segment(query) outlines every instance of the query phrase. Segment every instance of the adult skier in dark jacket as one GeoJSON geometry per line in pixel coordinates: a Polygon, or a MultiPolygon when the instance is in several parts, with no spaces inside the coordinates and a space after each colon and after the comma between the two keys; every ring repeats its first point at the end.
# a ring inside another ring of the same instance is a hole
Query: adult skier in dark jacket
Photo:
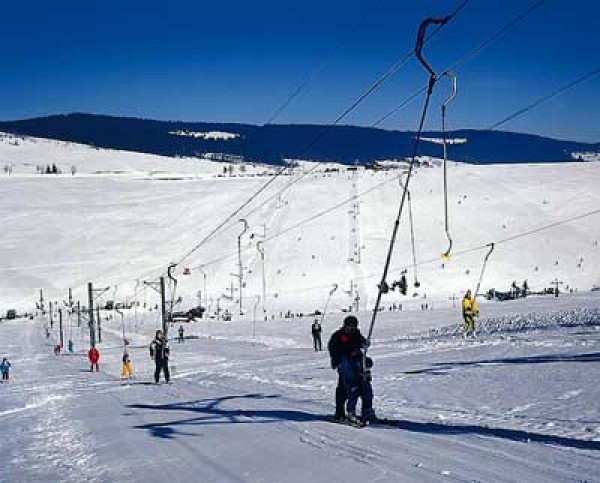
{"type": "Polygon", "coordinates": [[[321,336],[322,328],[320,323],[318,319],[315,319],[312,325],[311,330],[313,339],[314,349],[316,351],[321,351],[322,349],[322,345],[321,336]]]}
{"type": "Polygon", "coordinates": [[[348,376],[346,369],[351,366],[350,361],[361,356],[361,349],[367,347],[367,340],[363,337],[358,328],[358,320],[354,315],[349,315],[344,320],[342,327],[332,334],[328,344],[328,348],[331,360],[331,368],[338,370],[338,383],[336,389],[335,401],[336,401],[335,419],[343,420],[345,416],[344,404],[347,398],[347,394],[344,383],[345,376],[348,376]]]}
{"type": "Polygon", "coordinates": [[[150,356],[155,362],[155,371],[154,375],[155,383],[158,384],[160,376],[160,372],[163,371],[166,382],[169,383],[170,377],[168,362],[170,350],[169,347],[168,342],[162,331],[163,330],[157,330],[154,340],[150,343],[150,356]]]}

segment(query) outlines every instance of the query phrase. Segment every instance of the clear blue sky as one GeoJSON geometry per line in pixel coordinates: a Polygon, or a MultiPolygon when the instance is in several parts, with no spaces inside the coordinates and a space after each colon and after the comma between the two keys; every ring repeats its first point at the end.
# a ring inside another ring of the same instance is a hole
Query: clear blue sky
{"type": "MultiPolygon", "coordinates": [[[[3,2],[0,26],[3,67],[0,77],[0,120],[78,111],[163,119],[263,123],[301,82],[311,78],[305,90],[275,120],[281,123],[330,123],[359,93],[413,46],[416,27],[424,16],[444,14],[454,9],[459,0],[391,0],[213,1],[59,0],[3,2]]],[[[545,4],[483,53],[458,71],[460,94],[449,110],[449,126],[482,128],[595,67],[600,67],[599,1],[595,0],[547,0],[545,4]]],[[[503,128],[573,140],[600,141],[600,75],[503,128]]],[[[441,70],[529,5],[532,0],[473,0],[427,48],[432,64],[441,70]]],[[[425,82],[425,73],[413,62],[345,121],[352,124],[369,125],[425,82]]],[[[419,101],[392,117],[381,126],[390,129],[414,129],[420,107],[419,101]]],[[[438,104],[447,86],[440,84],[428,128],[439,128],[438,104]]]]}

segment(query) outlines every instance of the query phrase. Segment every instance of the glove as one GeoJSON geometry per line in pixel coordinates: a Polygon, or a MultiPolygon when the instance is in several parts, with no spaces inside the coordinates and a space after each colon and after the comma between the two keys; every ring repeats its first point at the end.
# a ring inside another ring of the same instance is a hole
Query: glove
{"type": "Polygon", "coordinates": [[[368,339],[366,339],[363,345],[365,349],[366,348],[369,348],[371,344],[370,340],[368,339]]]}

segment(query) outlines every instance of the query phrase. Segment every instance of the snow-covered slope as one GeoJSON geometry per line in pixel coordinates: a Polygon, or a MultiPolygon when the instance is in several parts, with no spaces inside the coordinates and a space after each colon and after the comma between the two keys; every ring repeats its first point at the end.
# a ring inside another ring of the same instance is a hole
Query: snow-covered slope
{"type": "Polygon", "coordinates": [[[555,278],[583,292],[599,281],[599,172],[593,164],[476,167],[453,163],[450,168],[450,213],[454,251],[449,262],[439,256],[447,247],[442,219],[441,168],[419,168],[411,185],[420,288],[415,289],[407,211],[403,217],[389,282],[408,266],[409,296],[392,292],[384,297],[384,306],[402,303],[404,311],[383,311],[378,317],[371,345],[375,411],[392,422],[360,430],[324,421],[332,413],[336,378],[326,352],[313,352],[310,331],[311,317],[283,318],[279,313],[322,310],[333,285],[338,284],[323,322],[324,343],[341,322],[342,313],[358,296],[360,327],[365,331],[399,199],[398,171],[373,172],[299,162],[292,176],[279,177],[222,232],[190,253],[218,224],[269,179],[269,169],[258,165],[223,175],[223,165],[205,160],[175,159],[108,151],[49,141],[5,137],[0,140],[0,161],[15,168],[1,177],[3,235],[0,239],[0,311],[13,307],[31,311],[42,287],[47,301],[54,301],[54,325],[48,328],[49,314],[0,323],[0,355],[12,361],[11,382],[0,386],[0,481],[255,482],[361,482],[436,481],[527,482],[597,481],[599,477],[600,423],[599,393],[600,295],[599,291],[482,304],[478,339],[466,340],[460,336],[460,293],[477,283],[487,243],[496,242],[481,288],[508,288],[509,283],[527,278],[533,291],[545,287],[555,278]],[[188,254],[176,270],[183,307],[205,301],[213,314],[217,306],[233,311],[234,322],[212,319],[185,324],[186,342],[175,342],[176,326],[170,326],[172,385],[153,386],[148,344],[161,322],[155,293],[140,283],[162,274],[167,264],[188,254]],[[60,342],[59,308],[72,287],[75,299],[85,302],[87,281],[109,290],[96,301],[137,299],[141,305],[122,312],[101,310],[100,373],[88,373],[89,328],[63,309],[63,337],[73,342],[74,352],[54,356],[51,349],[60,342]],[[244,272],[243,317],[237,315],[237,241],[243,229],[242,216],[250,227],[241,237],[244,272]],[[119,382],[124,333],[135,369],[134,381],[119,382]],[[261,321],[262,265],[256,242],[264,240],[267,321],[261,321]],[[35,166],[54,162],[67,174],[35,175],[35,166]],[[412,310],[426,303],[431,310],[412,310]]]}
{"type": "MultiPolygon", "coordinates": [[[[235,165],[234,177],[222,176],[224,165],[206,160],[178,159],[105,150],[45,140],[4,136],[0,141],[0,163],[15,165],[11,175],[1,174],[3,235],[0,247],[0,306],[31,309],[40,289],[44,289],[47,299],[62,300],[71,286],[77,299],[85,300],[86,282],[91,281],[97,286],[117,286],[116,299],[133,299],[136,283],[141,298],[140,281],[158,276],[170,262],[180,260],[270,177],[253,175],[272,172],[269,168],[248,166],[243,174],[235,165]],[[66,175],[35,175],[35,166],[56,162],[66,175]],[[77,176],[69,173],[71,165],[77,165],[77,176]]],[[[571,289],[588,290],[600,279],[600,215],[595,214],[539,231],[535,230],[599,209],[600,203],[600,172],[595,164],[477,166],[452,163],[449,169],[450,231],[454,242],[452,259],[445,261],[439,256],[449,246],[444,233],[441,168],[420,168],[411,183],[419,289],[414,289],[408,210],[404,211],[388,281],[399,278],[401,269],[408,268],[409,294],[404,298],[394,291],[384,298],[384,306],[400,303],[406,308],[417,308],[425,301],[437,306],[453,304],[451,299],[476,286],[488,243],[497,242],[480,289],[506,290],[514,279],[520,284],[526,278],[532,290],[545,289],[556,277],[571,289]]],[[[197,303],[198,290],[206,304],[237,312],[237,239],[243,228],[239,218],[247,218],[250,230],[241,237],[244,272],[243,309],[247,316],[262,308],[262,266],[256,243],[264,238],[266,287],[265,309],[270,316],[291,311],[305,313],[322,307],[333,284],[340,286],[331,299],[331,310],[349,307],[359,295],[359,309],[372,307],[400,197],[399,171],[348,171],[343,166],[326,165],[301,178],[314,164],[301,162],[292,175],[278,178],[220,232],[183,261],[177,269],[178,291],[187,306],[197,303]],[[187,266],[192,275],[182,275],[187,266]]]]}
{"type": "MultiPolygon", "coordinates": [[[[103,312],[100,373],[87,372],[87,326],[77,327],[75,318],[64,319],[65,337],[74,341],[74,354],[52,355],[51,347],[59,341],[58,323],[44,338],[45,316],[30,322],[17,321],[0,324],[1,349],[12,361],[11,384],[0,385],[0,430],[2,441],[0,482],[29,481],[79,481],[176,482],[394,482],[535,482],[596,481],[600,478],[599,359],[600,295],[592,293],[520,300],[486,307],[483,317],[484,329],[477,340],[465,340],[456,335],[457,310],[443,308],[425,312],[385,312],[379,319],[370,353],[374,360],[373,381],[376,413],[396,421],[391,425],[358,429],[327,423],[325,418],[332,413],[336,373],[331,370],[326,352],[313,352],[310,337],[311,318],[256,323],[201,322],[185,326],[187,341],[171,343],[172,385],[151,385],[153,367],[146,348],[158,321],[152,313],[125,311],[125,332],[137,377],[126,384],[118,382],[122,352],[120,316],[103,312]]],[[[324,322],[325,338],[340,324],[340,317],[331,315],[324,322]]],[[[363,324],[369,314],[358,313],[363,324]]]]}

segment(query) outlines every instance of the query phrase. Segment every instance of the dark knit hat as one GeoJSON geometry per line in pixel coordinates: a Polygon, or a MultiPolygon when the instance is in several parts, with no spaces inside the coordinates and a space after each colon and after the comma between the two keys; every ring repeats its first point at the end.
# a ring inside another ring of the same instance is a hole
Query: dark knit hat
{"type": "Polygon", "coordinates": [[[343,322],[343,326],[346,327],[352,327],[357,328],[358,326],[358,320],[355,316],[351,315],[347,315],[349,316],[346,316],[343,322]]]}

